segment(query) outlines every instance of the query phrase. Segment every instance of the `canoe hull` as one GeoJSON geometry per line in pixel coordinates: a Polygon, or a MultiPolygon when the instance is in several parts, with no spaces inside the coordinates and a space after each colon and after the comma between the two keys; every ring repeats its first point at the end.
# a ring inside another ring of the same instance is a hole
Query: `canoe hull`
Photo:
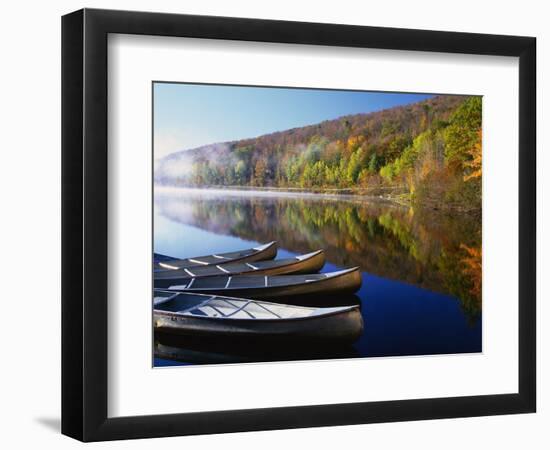
{"type": "Polygon", "coordinates": [[[165,333],[195,336],[203,336],[225,338],[261,338],[287,340],[314,340],[346,342],[353,342],[359,338],[363,331],[363,320],[358,306],[321,316],[309,317],[297,319],[263,320],[231,319],[227,320],[211,318],[185,316],[157,310],[154,311],[154,323],[155,331],[165,333]]]}
{"type": "MultiPolygon", "coordinates": [[[[214,262],[206,263],[193,263],[188,259],[179,259],[160,254],[155,254],[154,269],[156,273],[168,272],[185,268],[199,267],[202,265],[208,265],[223,264],[239,262],[246,263],[270,260],[274,259],[277,255],[277,243],[274,241],[266,245],[262,246],[261,250],[242,256],[226,259],[219,259],[214,262]],[[173,268],[169,268],[165,265],[173,266],[173,268]]],[[[191,258],[193,260],[200,260],[203,258],[212,258],[211,256],[191,258]]]]}
{"type": "MultiPolygon", "coordinates": [[[[325,298],[330,295],[337,294],[352,294],[358,291],[362,284],[362,278],[359,270],[353,270],[336,276],[311,282],[305,282],[301,284],[294,284],[278,286],[250,287],[234,288],[230,287],[226,288],[222,287],[217,288],[181,289],[182,292],[213,294],[226,296],[259,299],[269,299],[275,302],[280,299],[285,299],[298,296],[311,297],[321,296],[325,298]]],[[[176,292],[181,290],[176,288],[170,290],[176,292]]]]}
{"type": "MultiPolygon", "coordinates": [[[[277,261],[273,261],[273,265],[271,268],[266,262],[265,266],[258,269],[243,265],[244,266],[242,270],[231,272],[230,275],[250,274],[251,275],[264,275],[305,274],[316,273],[321,270],[325,263],[325,256],[323,251],[318,251],[304,259],[295,259],[290,263],[281,265],[277,265],[277,261]]],[[[154,285],[157,288],[165,288],[180,284],[186,284],[194,276],[186,276],[170,277],[170,274],[155,274],[154,285]]],[[[219,276],[220,273],[209,275],[202,276],[219,276]]],[[[231,268],[229,264],[222,267],[231,268]]],[[[201,273],[197,269],[196,273],[201,273]]]]}

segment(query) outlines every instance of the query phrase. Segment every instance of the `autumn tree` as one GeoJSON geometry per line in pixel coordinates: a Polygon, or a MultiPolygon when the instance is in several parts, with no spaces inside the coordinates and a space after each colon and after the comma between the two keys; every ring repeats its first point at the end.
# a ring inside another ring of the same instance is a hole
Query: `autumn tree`
{"type": "Polygon", "coordinates": [[[228,143],[213,144],[184,152],[185,159],[192,162],[180,165],[184,170],[178,171],[172,155],[159,165],[170,167],[164,178],[160,170],[154,177],[164,183],[170,177],[180,185],[210,186],[215,185],[239,185],[317,188],[339,188],[370,187],[383,185],[391,191],[406,194],[417,206],[469,209],[481,207],[481,129],[482,97],[448,96],[436,96],[422,102],[370,113],[353,115],[308,126],[228,143]]]}
{"type": "Polygon", "coordinates": [[[451,117],[451,123],[445,130],[445,157],[447,165],[454,170],[463,170],[466,162],[470,160],[470,153],[478,139],[478,132],[481,127],[482,101],[481,97],[468,97],[457,109],[451,117]]]}
{"type": "Polygon", "coordinates": [[[267,164],[265,158],[257,159],[254,169],[254,176],[252,184],[258,186],[263,186],[265,182],[266,178],[267,170],[267,164]]]}
{"type": "Polygon", "coordinates": [[[480,178],[482,175],[482,132],[479,128],[478,133],[477,141],[473,146],[468,152],[471,159],[464,164],[469,169],[469,173],[464,176],[464,180],[467,181],[473,179],[480,178]]]}

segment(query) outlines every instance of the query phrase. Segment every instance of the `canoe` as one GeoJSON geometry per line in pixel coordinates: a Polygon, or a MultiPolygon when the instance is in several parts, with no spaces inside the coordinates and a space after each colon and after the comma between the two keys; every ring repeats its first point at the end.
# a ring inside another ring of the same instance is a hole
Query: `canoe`
{"type": "Polygon", "coordinates": [[[228,275],[197,278],[191,278],[183,284],[168,286],[168,290],[173,291],[223,295],[258,299],[279,298],[294,296],[327,295],[336,293],[347,294],[355,293],[360,289],[362,282],[361,274],[358,267],[350,269],[319,274],[263,276],[259,275],[242,275],[234,276],[228,275]]]}
{"type": "Polygon", "coordinates": [[[229,338],[258,337],[265,338],[318,340],[354,342],[363,332],[363,322],[359,307],[349,306],[322,308],[296,306],[246,299],[213,295],[178,293],[167,291],[154,291],[154,307],[153,318],[155,330],[175,334],[229,338]]]}
{"type": "Polygon", "coordinates": [[[232,262],[251,262],[269,260],[274,259],[277,254],[277,243],[274,241],[263,245],[248,249],[239,251],[209,255],[184,259],[180,259],[161,254],[154,253],[154,271],[175,270],[202,266],[217,265],[232,262]]]}
{"type": "Polygon", "coordinates": [[[213,265],[158,272],[154,272],[154,285],[158,288],[163,288],[175,285],[181,285],[189,283],[192,278],[210,277],[222,275],[227,276],[241,275],[245,274],[266,275],[298,274],[318,272],[324,265],[325,261],[324,251],[320,250],[315,252],[290,258],[268,261],[227,263],[219,265],[213,265]]]}

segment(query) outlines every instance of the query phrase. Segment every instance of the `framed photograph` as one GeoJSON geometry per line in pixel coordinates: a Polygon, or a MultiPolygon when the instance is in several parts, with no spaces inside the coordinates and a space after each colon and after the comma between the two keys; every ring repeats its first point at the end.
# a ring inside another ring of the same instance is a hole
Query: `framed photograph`
{"type": "Polygon", "coordinates": [[[231,18],[84,9],[62,18],[62,226],[62,433],[84,441],[107,440],[536,412],[535,303],[536,169],[535,38],[231,18]]]}

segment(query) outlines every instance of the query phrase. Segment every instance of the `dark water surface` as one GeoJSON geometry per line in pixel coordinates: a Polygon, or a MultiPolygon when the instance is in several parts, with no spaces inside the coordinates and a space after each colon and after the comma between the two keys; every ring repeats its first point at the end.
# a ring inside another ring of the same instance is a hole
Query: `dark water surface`
{"type": "MultiPolygon", "coordinates": [[[[481,219],[471,215],[420,211],[379,201],[369,201],[352,197],[329,197],[320,195],[200,190],[157,189],[155,197],[154,238],[154,251],[182,258],[243,249],[274,240],[279,244],[278,258],[324,249],[327,261],[323,271],[331,271],[354,266],[362,268],[363,286],[356,296],[334,298],[332,304],[360,304],[365,327],[362,337],[354,345],[329,347],[325,344],[310,343],[305,346],[234,344],[157,336],[155,342],[155,366],[293,360],[481,352],[481,219]]],[[[329,306],[324,299],[318,306],[329,306]]]]}

